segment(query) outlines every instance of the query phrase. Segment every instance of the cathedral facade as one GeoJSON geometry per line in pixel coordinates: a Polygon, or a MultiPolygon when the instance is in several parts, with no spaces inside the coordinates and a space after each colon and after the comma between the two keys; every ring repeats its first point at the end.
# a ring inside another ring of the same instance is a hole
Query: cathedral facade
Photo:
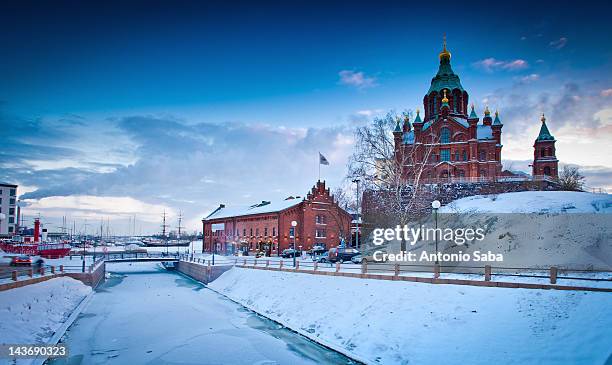
{"type": "MultiPolygon", "coordinates": [[[[406,115],[403,121],[398,119],[393,133],[396,163],[403,167],[406,178],[411,178],[418,174],[420,180],[427,182],[448,181],[498,181],[517,177],[509,171],[502,171],[502,134],[503,124],[497,111],[492,116],[488,106],[484,110],[484,115],[482,119],[476,114],[473,103],[469,108],[469,94],[463,87],[457,74],[453,72],[450,62],[451,56],[444,41],[443,51],[439,54],[440,62],[438,72],[432,79],[430,87],[423,99],[423,117],[418,109],[412,124],[406,115]]],[[[541,130],[534,144],[533,179],[544,178],[554,178],[558,176],[558,161],[555,154],[555,140],[546,126],[546,120],[543,115],[541,130]]]]}

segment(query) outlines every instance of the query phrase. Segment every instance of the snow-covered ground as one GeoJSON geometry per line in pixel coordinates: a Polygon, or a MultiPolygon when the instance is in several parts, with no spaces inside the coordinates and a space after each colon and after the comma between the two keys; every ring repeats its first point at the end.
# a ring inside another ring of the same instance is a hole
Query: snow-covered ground
{"type": "Polygon", "coordinates": [[[0,292],[0,343],[9,344],[27,344],[46,343],[82,300],[92,291],[90,287],[77,280],[67,277],[61,277],[22,287],[0,292]]]}
{"type": "Polygon", "coordinates": [[[527,191],[490,195],[482,195],[467,197],[454,201],[440,209],[440,213],[472,212],[487,213],[612,213],[612,195],[583,192],[555,191],[527,191]]]}
{"type": "Polygon", "coordinates": [[[370,364],[603,364],[612,357],[612,293],[494,288],[385,281],[233,268],[208,286],[249,308],[304,335],[370,364]]]}

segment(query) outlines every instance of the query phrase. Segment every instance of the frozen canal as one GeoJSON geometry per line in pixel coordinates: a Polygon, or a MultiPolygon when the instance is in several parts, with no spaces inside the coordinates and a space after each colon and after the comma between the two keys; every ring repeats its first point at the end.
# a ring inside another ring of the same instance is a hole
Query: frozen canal
{"type": "Polygon", "coordinates": [[[100,287],[87,308],[74,323],[64,337],[70,352],[70,358],[52,361],[52,364],[255,364],[317,364],[326,363],[341,364],[352,363],[348,358],[314,343],[268,320],[264,319],[195,282],[178,274],[167,272],[154,263],[107,264],[111,277],[100,287]]]}

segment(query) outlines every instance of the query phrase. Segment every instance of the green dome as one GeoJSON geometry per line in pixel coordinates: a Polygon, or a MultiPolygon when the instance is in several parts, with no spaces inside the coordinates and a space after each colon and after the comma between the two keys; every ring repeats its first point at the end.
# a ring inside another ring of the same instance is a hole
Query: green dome
{"type": "Polygon", "coordinates": [[[427,93],[428,94],[432,93],[433,91],[437,91],[439,94],[443,89],[447,89],[451,91],[455,89],[459,89],[463,92],[464,90],[460,82],[459,76],[454,73],[451,67],[450,62],[450,57],[440,57],[440,62],[439,69],[435,77],[432,78],[431,85],[427,93]]]}

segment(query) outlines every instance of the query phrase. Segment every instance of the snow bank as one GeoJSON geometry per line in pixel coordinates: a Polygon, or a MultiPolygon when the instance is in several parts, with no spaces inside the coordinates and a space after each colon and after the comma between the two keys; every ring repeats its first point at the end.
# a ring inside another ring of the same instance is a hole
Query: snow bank
{"type": "Polygon", "coordinates": [[[233,268],[208,286],[257,312],[317,341],[372,364],[576,364],[602,364],[611,356],[612,322],[612,293],[494,288],[384,281],[247,269],[233,268]]]}
{"type": "Polygon", "coordinates": [[[0,343],[9,344],[25,344],[44,343],[51,338],[54,333],[70,315],[74,309],[93,289],[76,280],[68,277],[60,277],[35,284],[0,292],[0,343]]]}
{"type": "Polygon", "coordinates": [[[440,209],[439,213],[473,212],[484,213],[612,213],[612,195],[581,192],[555,191],[527,191],[492,195],[483,195],[467,197],[454,201],[440,209]]]}

